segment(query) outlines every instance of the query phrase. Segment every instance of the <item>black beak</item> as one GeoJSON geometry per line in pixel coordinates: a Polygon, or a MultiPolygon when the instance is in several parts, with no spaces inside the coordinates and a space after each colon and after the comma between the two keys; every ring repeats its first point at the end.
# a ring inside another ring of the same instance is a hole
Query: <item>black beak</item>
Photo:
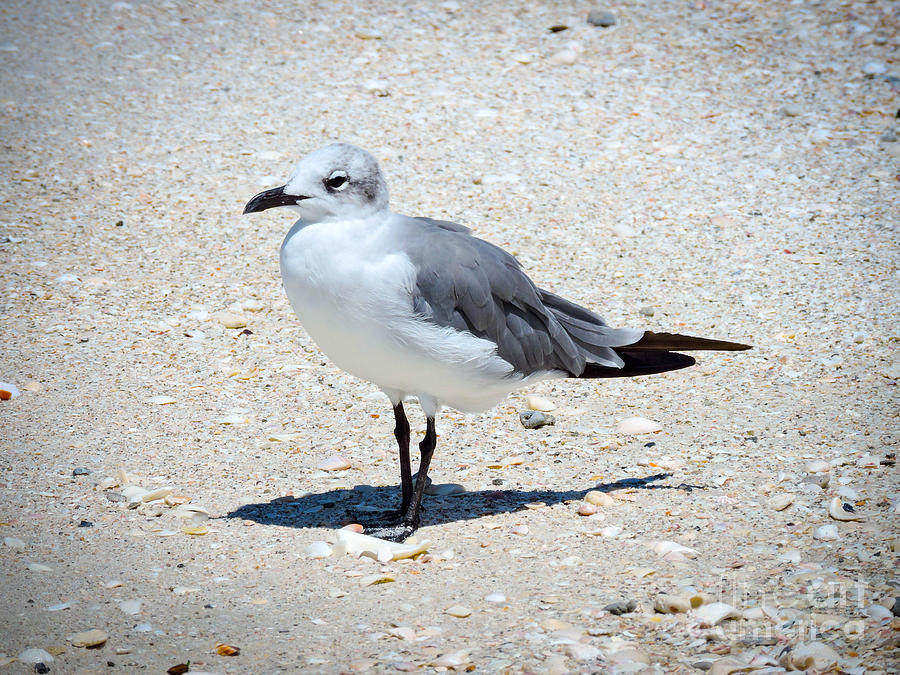
{"type": "Polygon", "coordinates": [[[300,201],[307,198],[303,196],[289,195],[284,193],[284,186],[282,186],[261,192],[253,197],[244,207],[243,214],[259,212],[275,207],[291,205],[295,205],[300,201]]]}

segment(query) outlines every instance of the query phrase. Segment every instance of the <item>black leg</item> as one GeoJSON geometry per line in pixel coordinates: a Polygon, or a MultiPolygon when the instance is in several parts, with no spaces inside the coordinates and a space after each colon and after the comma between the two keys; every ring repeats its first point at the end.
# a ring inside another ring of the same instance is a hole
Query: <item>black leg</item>
{"type": "Polygon", "coordinates": [[[411,474],[409,450],[410,436],[410,427],[401,401],[393,408],[395,416],[396,424],[394,432],[399,448],[399,456],[401,479],[401,505],[400,512],[401,516],[406,512],[413,494],[413,486],[411,474]]]}
{"type": "Polygon", "coordinates": [[[408,527],[413,531],[419,527],[419,513],[423,494],[427,481],[427,473],[436,445],[435,421],[433,417],[427,417],[425,437],[419,445],[421,458],[415,488],[411,500],[402,517],[402,524],[408,527]]]}

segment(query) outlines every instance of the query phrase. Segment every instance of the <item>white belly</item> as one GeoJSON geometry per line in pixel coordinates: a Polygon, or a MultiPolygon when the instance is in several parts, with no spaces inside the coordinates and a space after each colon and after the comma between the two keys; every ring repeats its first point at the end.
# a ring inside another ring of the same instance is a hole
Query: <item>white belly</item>
{"type": "Polygon", "coordinates": [[[404,254],[393,251],[387,236],[364,223],[336,223],[332,222],[292,228],[281,248],[281,270],[287,297],[305,329],[325,354],[341,369],[381,387],[395,402],[408,395],[418,396],[426,408],[442,404],[473,413],[489,408],[515,389],[551,373],[525,378],[511,375],[513,366],[497,356],[494,343],[447,328],[441,328],[416,317],[412,308],[412,291],[415,281],[415,268],[404,254]]]}

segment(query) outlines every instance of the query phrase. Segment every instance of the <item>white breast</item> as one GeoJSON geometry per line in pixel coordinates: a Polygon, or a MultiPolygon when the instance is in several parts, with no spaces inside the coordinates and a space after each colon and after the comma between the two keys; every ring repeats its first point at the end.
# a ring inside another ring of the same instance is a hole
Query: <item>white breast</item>
{"type": "Polygon", "coordinates": [[[441,403],[466,411],[481,411],[494,405],[508,393],[533,380],[553,376],[549,373],[523,378],[511,375],[512,366],[497,356],[494,343],[448,328],[441,328],[414,316],[411,297],[415,282],[415,269],[407,255],[397,250],[388,227],[367,220],[294,225],[281,247],[281,270],[286,293],[304,328],[327,356],[341,369],[381,387],[395,402],[408,395],[417,395],[427,409],[441,403]]]}

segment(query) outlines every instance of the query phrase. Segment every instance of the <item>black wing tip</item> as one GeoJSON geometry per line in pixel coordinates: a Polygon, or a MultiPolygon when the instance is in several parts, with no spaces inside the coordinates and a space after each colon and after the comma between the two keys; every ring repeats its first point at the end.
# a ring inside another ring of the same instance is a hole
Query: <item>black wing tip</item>
{"type": "Polygon", "coordinates": [[[586,364],[585,369],[575,377],[588,379],[601,378],[626,377],[634,377],[657,374],[682,369],[695,365],[696,361],[692,356],[675,352],[651,351],[642,351],[630,352],[626,350],[615,349],[624,362],[623,368],[592,363],[586,364]]]}

